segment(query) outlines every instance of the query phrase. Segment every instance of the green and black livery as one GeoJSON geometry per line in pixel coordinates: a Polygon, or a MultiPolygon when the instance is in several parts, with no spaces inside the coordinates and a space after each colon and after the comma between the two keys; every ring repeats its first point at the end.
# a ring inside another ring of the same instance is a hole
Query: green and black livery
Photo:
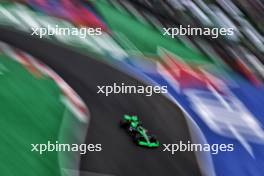
{"type": "Polygon", "coordinates": [[[155,136],[149,134],[147,129],[145,129],[137,116],[134,116],[124,115],[122,119],[121,120],[120,124],[122,128],[126,129],[137,145],[146,147],[151,148],[155,148],[160,146],[160,144],[158,140],[157,140],[155,136]]]}

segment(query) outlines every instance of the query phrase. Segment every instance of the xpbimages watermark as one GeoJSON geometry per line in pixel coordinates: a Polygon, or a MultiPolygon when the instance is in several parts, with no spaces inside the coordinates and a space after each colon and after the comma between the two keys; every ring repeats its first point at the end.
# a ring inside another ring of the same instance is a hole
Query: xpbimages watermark
{"type": "Polygon", "coordinates": [[[177,154],[175,153],[179,151],[182,152],[186,152],[190,151],[195,152],[211,152],[211,154],[217,154],[221,152],[230,152],[234,151],[234,144],[196,144],[192,143],[189,141],[186,142],[180,141],[178,143],[170,144],[163,144],[163,148],[162,151],[171,153],[172,155],[177,154]]]}
{"type": "Polygon", "coordinates": [[[100,94],[105,94],[103,95],[108,96],[111,94],[141,94],[147,96],[151,96],[154,94],[164,94],[168,93],[167,86],[155,86],[147,85],[149,86],[137,85],[127,85],[124,83],[119,84],[115,83],[112,84],[114,85],[98,86],[97,85],[98,90],[97,93],[100,94]]]}
{"type": "Polygon", "coordinates": [[[66,144],[60,143],[57,141],[54,143],[50,142],[52,141],[47,141],[47,143],[43,144],[31,144],[31,151],[39,153],[41,155],[47,152],[54,152],[52,151],[59,152],[78,152],[81,154],[85,154],[88,152],[97,152],[102,151],[102,145],[100,144],[66,144]]]}
{"type": "Polygon", "coordinates": [[[163,35],[167,35],[172,37],[173,39],[174,37],[179,35],[181,36],[185,35],[190,36],[210,36],[213,38],[217,38],[220,36],[229,36],[234,35],[234,28],[206,28],[208,27],[202,28],[194,28],[189,26],[191,25],[188,25],[185,27],[181,25],[179,27],[167,28],[163,28],[164,33],[163,34],[163,35]]]}
{"type": "Polygon", "coordinates": [[[92,28],[84,27],[80,28],[72,27],[71,28],[67,27],[60,27],[57,25],[55,25],[55,27],[49,25],[46,27],[32,27],[32,31],[31,35],[34,35],[39,37],[42,38],[46,36],[66,36],[78,36],[81,38],[85,38],[89,35],[101,35],[102,33],[102,29],[100,28],[92,28]]]}

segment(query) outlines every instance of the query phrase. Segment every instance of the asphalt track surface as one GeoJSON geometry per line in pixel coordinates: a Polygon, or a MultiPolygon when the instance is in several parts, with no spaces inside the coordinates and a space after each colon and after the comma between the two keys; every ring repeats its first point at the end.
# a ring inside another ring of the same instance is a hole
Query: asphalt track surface
{"type": "Polygon", "coordinates": [[[86,143],[102,144],[103,150],[100,152],[90,152],[82,156],[80,170],[83,171],[122,176],[196,176],[201,174],[196,158],[193,152],[176,152],[175,156],[167,152],[162,152],[163,147],[155,149],[148,149],[136,146],[126,132],[119,127],[119,121],[123,114],[135,114],[139,116],[145,127],[155,134],[161,143],[175,143],[180,140],[185,141],[191,140],[186,121],[179,107],[174,104],[161,95],[154,95],[150,97],[136,94],[124,95],[117,94],[106,97],[105,95],[96,93],[98,90],[97,85],[111,85],[115,82],[119,84],[124,83],[127,85],[144,85],[141,82],[117,70],[102,62],[95,60],[66,48],[60,46],[50,42],[34,38],[29,35],[14,31],[4,28],[0,28],[0,39],[31,54],[45,63],[58,73],[81,97],[89,108],[91,115],[91,119],[90,124],[86,138],[86,143]]]}

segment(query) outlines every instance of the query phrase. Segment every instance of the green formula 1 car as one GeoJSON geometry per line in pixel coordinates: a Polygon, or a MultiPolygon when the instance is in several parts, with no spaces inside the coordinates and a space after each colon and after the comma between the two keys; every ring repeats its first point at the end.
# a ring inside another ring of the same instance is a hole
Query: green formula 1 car
{"type": "Polygon", "coordinates": [[[147,132],[147,131],[141,124],[138,117],[136,116],[134,116],[124,115],[120,123],[121,127],[127,130],[128,132],[132,137],[134,141],[137,145],[152,148],[159,147],[160,145],[159,141],[153,135],[149,135],[147,132]]]}

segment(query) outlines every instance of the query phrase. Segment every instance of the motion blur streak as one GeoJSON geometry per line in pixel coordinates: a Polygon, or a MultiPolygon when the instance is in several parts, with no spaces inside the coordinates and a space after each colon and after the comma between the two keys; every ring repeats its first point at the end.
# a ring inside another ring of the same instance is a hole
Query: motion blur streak
{"type": "MultiPolygon", "coordinates": [[[[48,65],[64,79],[84,99],[85,104],[80,103],[77,95],[68,99],[74,106],[82,125],[74,127],[74,131],[84,126],[90,129],[86,132],[74,134],[83,139],[86,135],[86,142],[103,143],[102,153],[90,153],[72,162],[79,168],[80,174],[98,173],[113,175],[187,175],[264,176],[264,88],[263,84],[264,76],[264,2],[259,0],[111,0],[25,0],[7,1],[1,0],[0,5],[0,39],[28,52],[48,65]],[[158,150],[151,151],[135,147],[118,128],[118,121],[126,112],[142,117],[143,124],[155,133],[161,142],[172,143],[181,138],[197,143],[202,142],[210,144],[234,144],[234,151],[215,155],[192,153],[176,152],[177,157],[168,156],[158,150]],[[169,93],[147,97],[138,95],[122,95],[104,96],[97,93],[97,86],[106,86],[114,83],[128,83],[140,85],[166,86],[169,93]],[[35,28],[52,29],[61,28],[79,29],[100,28],[102,32],[100,35],[88,35],[84,37],[77,35],[56,35],[39,37],[30,35],[35,28]],[[234,35],[210,35],[186,35],[164,36],[164,30],[182,27],[215,29],[233,29],[234,35]],[[91,121],[90,125],[84,123],[86,118],[86,104],[91,111],[91,121]],[[210,164],[206,163],[203,157],[207,158],[210,164]],[[191,132],[199,134],[194,137],[191,132]]],[[[30,57],[22,51],[9,52],[3,47],[0,57],[0,80],[5,85],[0,87],[1,107],[7,107],[8,111],[0,109],[4,116],[0,118],[4,127],[16,124],[0,135],[7,147],[3,148],[2,153],[13,146],[7,137],[10,129],[20,131],[24,123],[33,130],[22,135],[26,141],[34,143],[28,139],[30,133],[34,132],[32,140],[44,140],[56,136],[55,132],[61,124],[65,103],[60,97],[66,93],[73,92],[71,88],[64,90],[54,82],[54,77],[46,74],[29,63],[30,57]],[[8,113],[13,113],[12,118],[19,115],[24,122],[16,118],[9,122],[8,113]],[[9,58],[20,58],[21,65],[9,58]],[[45,119],[40,123],[36,123],[36,119],[45,119]],[[21,77],[25,75],[27,79],[21,77]]],[[[35,170],[36,175],[60,175],[56,159],[55,155],[51,154],[47,158],[27,160],[35,170]]],[[[23,157],[12,155],[15,159],[9,158],[8,163],[23,163],[23,157]]],[[[20,141],[22,148],[26,146],[14,133],[10,133],[16,141],[20,141]]],[[[5,166],[0,166],[5,176],[10,172],[5,166]]],[[[79,172],[70,167],[63,168],[73,174],[79,172]]],[[[25,169],[21,173],[28,175],[29,171],[25,169]]],[[[17,168],[23,167],[17,164],[17,168]]]]}

